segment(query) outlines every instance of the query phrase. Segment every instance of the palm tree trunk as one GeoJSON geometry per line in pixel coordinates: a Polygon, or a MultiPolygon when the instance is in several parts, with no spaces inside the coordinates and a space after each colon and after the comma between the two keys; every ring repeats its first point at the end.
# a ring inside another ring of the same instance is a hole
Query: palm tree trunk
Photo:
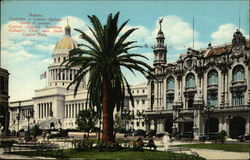
{"type": "Polygon", "coordinates": [[[109,141],[113,141],[113,110],[111,106],[111,99],[110,88],[111,88],[108,77],[107,76],[103,76],[103,97],[102,101],[103,113],[103,131],[102,140],[106,142],[109,141]]]}

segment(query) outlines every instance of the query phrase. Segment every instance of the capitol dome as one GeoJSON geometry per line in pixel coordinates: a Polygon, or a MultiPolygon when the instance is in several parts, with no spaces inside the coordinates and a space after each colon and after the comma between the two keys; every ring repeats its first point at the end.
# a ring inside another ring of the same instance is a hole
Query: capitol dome
{"type": "Polygon", "coordinates": [[[70,50],[76,48],[77,48],[77,44],[75,40],[71,37],[71,29],[69,25],[66,25],[65,28],[65,36],[57,42],[56,47],[55,45],[55,50],[70,50]]]}

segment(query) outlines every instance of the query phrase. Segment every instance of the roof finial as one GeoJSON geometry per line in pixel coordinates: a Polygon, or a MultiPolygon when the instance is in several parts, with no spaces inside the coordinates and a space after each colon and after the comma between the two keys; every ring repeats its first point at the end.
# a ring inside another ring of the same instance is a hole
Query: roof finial
{"type": "Polygon", "coordinates": [[[67,26],[68,24],[68,17],[67,19],[67,26]]]}
{"type": "Polygon", "coordinates": [[[159,21],[160,26],[160,30],[161,30],[161,26],[162,28],[161,23],[163,22],[163,18],[162,17],[159,21]]]}

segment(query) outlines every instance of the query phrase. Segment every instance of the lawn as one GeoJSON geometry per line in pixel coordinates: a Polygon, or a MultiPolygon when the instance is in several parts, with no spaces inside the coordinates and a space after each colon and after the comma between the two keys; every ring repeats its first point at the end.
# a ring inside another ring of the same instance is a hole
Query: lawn
{"type": "Polygon", "coordinates": [[[174,145],[175,147],[179,147],[196,148],[209,149],[222,150],[226,151],[241,152],[249,152],[250,146],[250,144],[186,144],[182,145],[174,145]]]}
{"type": "MultiPolygon", "coordinates": [[[[184,154],[172,153],[167,152],[155,151],[144,150],[143,152],[139,152],[126,150],[111,152],[100,152],[96,150],[90,151],[88,151],[78,152],[72,149],[66,149],[68,150],[64,150],[64,153],[62,158],[85,158],[104,159],[151,159],[172,159],[179,160],[183,159],[188,160],[204,160],[204,158],[198,157],[198,158],[194,156],[184,154]]],[[[40,154],[38,155],[33,151],[26,151],[24,152],[15,152],[12,154],[16,154],[30,156],[45,156],[40,154]]],[[[53,154],[47,154],[46,156],[53,157],[55,157],[55,156],[54,152],[53,154]]]]}

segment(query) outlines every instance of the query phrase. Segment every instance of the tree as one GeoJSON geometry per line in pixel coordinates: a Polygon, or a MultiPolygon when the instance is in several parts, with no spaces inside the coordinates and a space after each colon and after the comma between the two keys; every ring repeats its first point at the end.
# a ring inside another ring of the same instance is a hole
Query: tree
{"type": "Polygon", "coordinates": [[[89,77],[87,85],[88,92],[87,95],[87,102],[90,107],[97,107],[98,111],[102,111],[102,119],[103,130],[102,141],[113,141],[113,112],[116,106],[118,112],[123,105],[124,107],[125,89],[126,88],[133,106],[134,103],[130,87],[125,77],[122,72],[121,67],[126,68],[134,74],[134,71],[138,71],[145,76],[151,75],[151,68],[149,65],[138,58],[147,59],[145,56],[133,53],[128,53],[131,49],[139,47],[134,45],[135,41],[126,41],[127,39],[137,28],[132,28],[128,30],[122,35],[121,32],[127,24],[127,20],[118,27],[119,12],[114,15],[114,18],[112,14],[108,16],[106,24],[102,26],[99,19],[95,15],[91,16],[88,16],[93,27],[94,28],[88,27],[94,38],[91,37],[79,29],[74,29],[82,34],[79,36],[88,43],[86,44],[80,44],[81,48],[77,48],[70,51],[69,58],[61,64],[65,64],[65,69],[69,69],[73,67],[80,67],[74,79],[70,84],[68,88],[75,83],[74,93],[77,94],[78,88],[86,74],[89,73],[89,77]]]}
{"type": "Polygon", "coordinates": [[[31,130],[31,136],[32,134],[35,139],[37,136],[42,134],[42,131],[39,127],[39,125],[36,125],[32,127],[31,130]]]}
{"type": "Polygon", "coordinates": [[[120,117],[117,113],[115,116],[114,123],[114,132],[115,130],[114,135],[118,132],[121,132],[126,130],[126,123],[125,119],[122,119],[121,116],[120,117]]]}
{"type": "Polygon", "coordinates": [[[87,132],[87,140],[89,137],[89,132],[93,129],[94,129],[97,122],[98,117],[97,115],[97,111],[96,113],[93,109],[90,109],[86,110],[81,110],[78,115],[76,121],[77,126],[78,124],[78,129],[82,131],[87,132]]]}

